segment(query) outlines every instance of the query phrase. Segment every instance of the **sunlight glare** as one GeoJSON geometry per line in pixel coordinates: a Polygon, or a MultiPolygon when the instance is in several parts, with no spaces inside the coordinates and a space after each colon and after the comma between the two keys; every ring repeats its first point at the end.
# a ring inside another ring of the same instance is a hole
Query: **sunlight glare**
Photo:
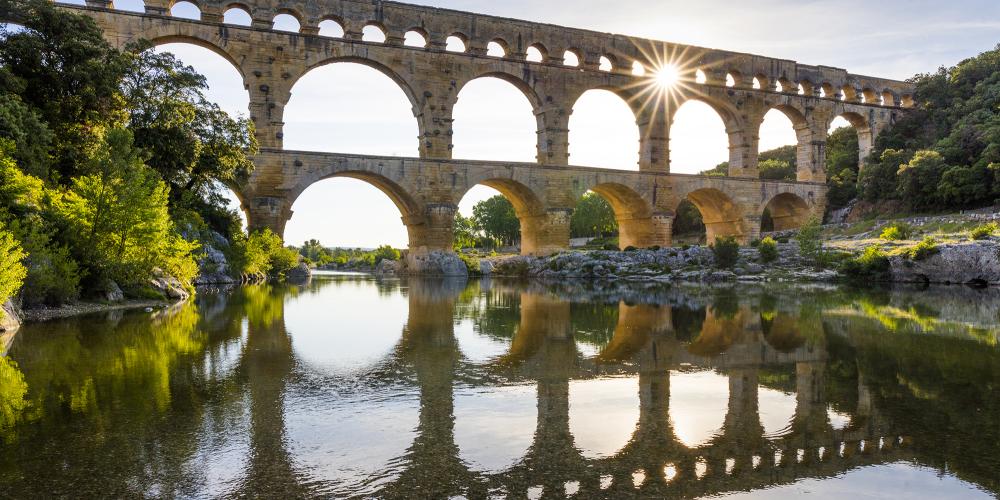
{"type": "Polygon", "coordinates": [[[677,67],[672,64],[666,64],[657,71],[656,80],[659,86],[666,89],[674,86],[680,80],[680,73],[677,67]]]}

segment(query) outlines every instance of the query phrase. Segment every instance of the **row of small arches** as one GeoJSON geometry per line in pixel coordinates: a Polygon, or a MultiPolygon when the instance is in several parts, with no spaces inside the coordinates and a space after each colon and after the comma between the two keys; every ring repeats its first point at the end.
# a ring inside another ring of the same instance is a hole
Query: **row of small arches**
{"type": "MultiPolygon", "coordinates": [[[[724,81],[710,82],[704,71],[697,69],[680,77],[698,84],[723,84],[728,87],[749,88],[766,91],[892,107],[900,106],[909,107],[913,105],[912,97],[908,95],[900,96],[891,89],[878,90],[866,87],[858,88],[850,84],[837,86],[828,82],[817,84],[805,80],[793,82],[785,78],[770,78],[762,73],[747,79],[737,71],[726,72],[724,81]]],[[[528,47],[523,55],[524,61],[536,63],[555,63],[570,67],[580,67],[585,62],[581,50],[571,48],[563,52],[561,59],[552,58],[544,45],[537,43],[528,47]]],[[[654,70],[637,60],[630,65],[620,63],[613,55],[602,55],[596,62],[596,70],[644,76],[654,70]]],[[[251,26],[253,21],[249,8],[235,3],[223,12],[223,23],[242,26],[251,26]]],[[[273,19],[271,29],[299,33],[302,27],[299,17],[290,11],[280,11],[273,19]]],[[[403,34],[401,45],[419,48],[430,48],[431,38],[428,32],[419,28],[412,28],[403,34]]],[[[386,43],[389,38],[385,27],[374,21],[366,24],[361,31],[361,41],[375,43],[386,43]]],[[[318,24],[318,35],[331,38],[343,38],[347,35],[343,23],[333,18],[327,18],[318,24]]],[[[194,3],[182,0],[173,4],[170,11],[171,16],[189,19],[201,20],[201,11],[194,3]]],[[[469,53],[469,37],[462,33],[451,33],[446,39],[443,47],[446,51],[458,53],[469,53]]],[[[484,55],[491,57],[504,58],[512,56],[510,45],[500,37],[487,42],[484,55]]],[[[139,10],[139,5],[122,7],[128,10],[139,10]]],[[[139,0],[119,0],[119,4],[126,2],[139,0]]]]}

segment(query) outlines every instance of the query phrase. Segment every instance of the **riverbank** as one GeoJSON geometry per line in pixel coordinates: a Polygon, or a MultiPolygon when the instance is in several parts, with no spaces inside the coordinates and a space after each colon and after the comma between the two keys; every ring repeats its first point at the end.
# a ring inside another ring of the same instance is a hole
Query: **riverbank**
{"type": "Polygon", "coordinates": [[[157,309],[167,307],[180,301],[173,302],[164,300],[125,300],[120,302],[111,303],[99,302],[88,302],[84,301],[52,308],[38,308],[21,311],[21,323],[42,322],[86,314],[124,310],[152,308],[157,309]]]}

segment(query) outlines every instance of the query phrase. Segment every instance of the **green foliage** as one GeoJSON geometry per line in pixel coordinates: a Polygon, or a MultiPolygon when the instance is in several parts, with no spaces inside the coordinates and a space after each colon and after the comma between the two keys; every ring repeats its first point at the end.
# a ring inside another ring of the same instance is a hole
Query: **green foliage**
{"type": "Polygon", "coordinates": [[[682,235],[687,234],[704,233],[706,229],[702,219],[702,215],[695,205],[688,200],[684,200],[678,205],[677,212],[672,228],[673,234],[682,235]]]}
{"type": "Polygon", "coordinates": [[[907,250],[905,255],[912,260],[917,261],[923,260],[938,253],[939,251],[936,240],[932,237],[928,236],[915,246],[908,249],[907,250]]]}
{"type": "Polygon", "coordinates": [[[400,251],[388,245],[382,245],[372,252],[371,251],[372,261],[373,259],[372,265],[377,265],[383,261],[383,260],[398,261],[403,257],[400,251]]]}
{"type": "Polygon", "coordinates": [[[995,234],[1000,227],[996,222],[989,223],[978,226],[970,231],[970,237],[974,240],[983,240],[988,238],[995,234]]]}
{"type": "MultiPolygon", "coordinates": [[[[28,170],[46,178],[66,182],[80,173],[81,158],[88,158],[101,144],[101,131],[121,122],[125,115],[119,85],[128,60],[105,40],[101,30],[93,19],[65,11],[43,0],[0,0],[0,12],[18,11],[26,30],[8,33],[0,47],[0,64],[5,74],[0,80],[0,94],[17,94],[51,133],[50,165],[31,165],[28,170]],[[51,172],[44,172],[50,166],[51,172]]],[[[15,155],[19,160],[38,156],[36,152],[19,148],[15,155]]],[[[5,135],[16,139],[16,135],[6,130],[5,135]]]]}
{"type": "Polygon", "coordinates": [[[190,282],[198,271],[192,255],[198,244],[185,242],[178,234],[169,216],[167,188],[154,171],[145,166],[133,146],[131,133],[125,129],[108,130],[104,141],[88,166],[89,173],[73,179],[72,186],[56,204],[57,213],[72,231],[69,235],[76,258],[92,273],[88,277],[93,284],[108,279],[124,285],[137,284],[152,275],[155,268],[160,268],[184,282],[190,282]]]}
{"type": "MultiPolygon", "coordinates": [[[[230,186],[239,186],[249,178],[253,165],[248,155],[256,154],[258,147],[254,134],[253,122],[246,117],[232,118],[215,104],[206,99],[203,92],[208,88],[205,78],[183,64],[171,54],[154,52],[150,43],[146,42],[129,47],[127,72],[122,79],[122,91],[129,116],[129,128],[135,133],[136,146],[147,153],[146,164],[157,171],[170,188],[171,198],[175,203],[186,204],[192,193],[199,193],[195,200],[210,198],[219,183],[230,186]]],[[[224,234],[230,228],[212,228],[224,234]]]]}
{"type": "Polygon", "coordinates": [[[467,248],[474,248],[479,245],[480,235],[480,231],[474,219],[470,217],[466,217],[456,211],[454,223],[454,239],[453,246],[456,251],[467,248]]]}
{"type": "Polygon", "coordinates": [[[251,231],[248,235],[238,235],[232,239],[231,252],[228,258],[234,272],[238,273],[246,277],[254,277],[261,278],[267,276],[271,271],[272,257],[279,249],[283,248],[281,239],[269,229],[251,231]]]}
{"type": "Polygon", "coordinates": [[[473,221],[488,239],[502,246],[513,246],[520,238],[520,224],[511,202],[500,194],[478,203],[473,208],[473,221]]]}
{"type": "Polygon", "coordinates": [[[19,163],[32,168],[31,172],[37,175],[45,175],[50,161],[49,152],[53,138],[52,133],[41,119],[37,111],[24,104],[18,95],[11,93],[0,93],[0,139],[10,140],[11,152],[19,163]]]}
{"type": "Polygon", "coordinates": [[[775,159],[767,159],[759,162],[758,166],[761,179],[772,180],[779,180],[794,181],[798,177],[794,166],[787,161],[775,159]]]}
{"type": "Polygon", "coordinates": [[[327,248],[323,247],[319,241],[314,239],[305,242],[299,250],[300,255],[304,258],[306,262],[315,266],[323,266],[334,261],[334,256],[327,248]]]}
{"type": "Polygon", "coordinates": [[[757,247],[761,262],[768,263],[773,262],[778,259],[779,256],[777,246],[777,242],[772,238],[768,236],[759,242],[757,247]]]}
{"type": "Polygon", "coordinates": [[[847,205],[849,201],[857,196],[857,183],[859,168],[859,148],[857,132],[851,127],[842,127],[833,131],[828,138],[826,146],[826,167],[828,179],[827,184],[829,188],[827,195],[828,207],[833,208],[841,208],[847,205]]]}
{"type": "Polygon", "coordinates": [[[822,227],[820,218],[813,214],[800,229],[796,238],[798,243],[801,255],[814,260],[821,260],[823,252],[823,246],[821,238],[822,227]]]}
{"type": "Polygon", "coordinates": [[[712,248],[713,254],[715,258],[715,262],[717,267],[725,269],[733,268],[737,262],[739,257],[739,244],[733,237],[721,238],[717,237],[712,248]]]}
{"type": "Polygon", "coordinates": [[[604,198],[592,192],[586,192],[572,214],[570,224],[572,238],[590,237],[598,238],[618,233],[618,225],[612,207],[604,198]]]}
{"type": "Polygon", "coordinates": [[[53,241],[54,234],[40,216],[32,214],[23,219],[12,220],[9,225],[11,231],[21,242],[28,256],[25,260],[27,273],[21,295],[23,306],[28,308],[43,305],[58,306],[79,298],[80,288],[81,272],[77,263],[72,257],[68,248],[53,241]]]}
{"type": "Polygon", "coordinates": [[[480,260],[476,257],[462,253],[457,253],[458,257],[465,265],[467,269],[469,276],[474,277],[483,275],[481,274],[480,260]]]}
{"type": "Polygon", "coordinates": [[[909,239],[912,235],[914,231],[912,227],[909,224],[901,222],[897,222],[888,225],[884,228],[880,236],[880,238],[886,241],[900,241],[909,239]]]}
{"type": "Polygon", "coordinates": [[[989,206],[1000,197],[1000,185],[997,166],[1000,162],[1000,47],[966,60],[951,68],[942,68],[934,73],[915,76],[917,107],[903,115],[895,124],[876,138],[873,157],[867,164],[859,182],[863,197],[870,201],[900,198],[911,210],[941,210],[989,206]]]}
{"type": "Polygon", "coordinates": [[[873,245],[866,248],[859,256],[848,259],[841,263],[840,272],[851,279],[864,280],[885,281],[888,277],[890,267],[890,263],[887,255],[877,245],[873,245]]]}
{"type": "Polygon", "coordinates": [[[295,268],[299,265],[300,257],[299,253],[294,249],[288,247],[280,246],[272,251],[269,261],[269,272],[272,277],[284,277],[288,271],[295,268]]]}
{"type": "Polygon", "coordinates": [[[0,223],[0,303],[4,302],[19,291],[28,272],[22,263],[26,256],[19,243],[10,232],[5,230],[4,226],[0,223]]]}

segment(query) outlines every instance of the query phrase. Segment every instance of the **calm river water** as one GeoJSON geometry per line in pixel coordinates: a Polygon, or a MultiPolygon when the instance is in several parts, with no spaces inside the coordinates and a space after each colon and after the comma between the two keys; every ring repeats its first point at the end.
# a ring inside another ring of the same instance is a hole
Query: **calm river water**
{"type": "Polygon", "coordinates": [[[12,339],[0,370],[0,497],[320,498],[798,498],[805,494],[826,498],[991,498],[1000,493],[1000,292],[957,288],[868,292],[832,287],[663,287],[422,280],[381,281],[365,276],[317,276],[307,287],[265,286],[201,292],[194,303],[154,312],[112,313],[27,326],[12,339]]]}

